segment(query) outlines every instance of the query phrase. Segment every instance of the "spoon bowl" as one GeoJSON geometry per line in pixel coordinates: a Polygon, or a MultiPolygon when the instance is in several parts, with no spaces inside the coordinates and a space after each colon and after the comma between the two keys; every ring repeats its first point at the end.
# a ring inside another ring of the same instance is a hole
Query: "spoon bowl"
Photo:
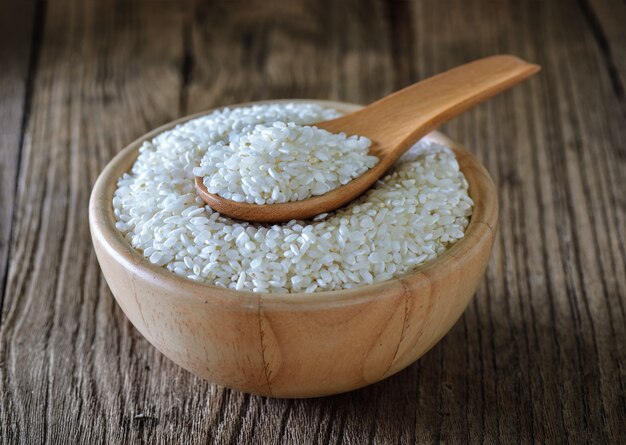
{"type": "Polygon", "coordinates": [[[444,123],[491,97],[523,81],[540,70],[539,66],[510,55],[499,55],[481,59],[455,68],[407,87],[383,98],[357,111],[332,120],[316,123],[316,127],[335,133],[365,136],[373,142],[368,153],[380,159],[376,165],[348,183],[324,194],[297,201],[261,205],[233,201],[209,192],[200,177],[195,178],[198,195],[213,209],[224,215],[240,220],[269,223],[283,222],[295,219],[306,220],[319,214],[331,212],[347,204],[365,192],[392,167],[395,162],[419,139],[444,123]]]}

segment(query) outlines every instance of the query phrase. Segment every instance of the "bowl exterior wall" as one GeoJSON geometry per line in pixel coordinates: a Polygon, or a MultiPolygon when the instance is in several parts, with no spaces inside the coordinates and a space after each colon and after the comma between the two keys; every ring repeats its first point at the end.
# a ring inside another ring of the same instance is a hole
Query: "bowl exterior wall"
{"type": "Polygon", "coordinates": [[[405,368],[425,353],[445,335],[462,314],[481,280],[488,258],[493,238],[491,230],[486,226],[481,227],[484,248],[478,249],[460,259],[462,272],[443,273],[435,270],[410,275],[370,294],[358,302],[324,308],[299,308],[297,303],[272,304],[264,308],[263,299],[251,297],[250,306],[242,308],[228,303],[221,295],[212,295],[209,289],[203,299],[177,288],[163,288],[159,280],[146,275],[138,276],[115,260],[98,239],[94,238],[96,252],[106,280],[121,308],[133,324],[159,351],[184,368],[209,381],[241,391],[277,397],[311,397],[339,393],[365,386],[383,379],[405,368]]]}

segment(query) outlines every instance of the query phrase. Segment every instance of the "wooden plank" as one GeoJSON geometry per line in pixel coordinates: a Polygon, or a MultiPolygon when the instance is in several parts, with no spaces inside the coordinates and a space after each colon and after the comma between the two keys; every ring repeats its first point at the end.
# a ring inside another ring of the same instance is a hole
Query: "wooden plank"
{"type": "Polygon", "coordinates": [[[5,4],[0,7],[0,56],[3,68],[0,77],[0,191],[0,262],[0,308],[4,295],[8,262],[9,245],[13,220],[14,200],[17,183],[24,122],[28,120],[28,112],[31,82],[36,70],[37,42],[33,43],[33,24],[36,10],[34,1],[26,1],[10,6],[5,4]],[[7,13],[10,7],[11,13],[7,13]]]}
{"type": "MultiPolygon", "coordinates": [[[[163,360],[126,321],[103,281],[92,250],[86,215],[90,188],[99,172],[118,149],[151,128],[177,117],[181,83],[183,12],[179,3],[166,1],[108,2],[62,0],[47,3],[43,32],[43,40],[34,87],[33,100],[23,148],[20,186],[16,198],[15,234],[11,244],[10,265],[0,333],[0,437],[8,443],[136,443],[156,422],[149,417],[153,400],[146,398],[145,382],[152,374],[150,368],[163,360]],[[134,419],[142,412],[146,417],[134,419]]],[[[169,387],[166,381],[183,372],[168,363],[170,371],[159,375],[167,377],[160,389],[169,387]]],[[[172,399],[162,404],[163,410],[175,409],[180,392],[171,392],[172,399]]]]}
{"type": "MultiPolygon", "coordinates": [[[[30,114],[26,125],[0,339],[0,442],[145,443],[359,443],[462,442],[615,443],[626,434],[626,272],[626,222],[622,173],[625,169],[623,107],[603,46],[582,2],[483,1],[479,0],[412,1],[280,2],[198,4],[163,0],[120,2],[63,0],[48,2],[30,114]],[[454,121],[445,130],[479,154],[499,186],[501,209],[500,232],[487,277],[474,302],[452,332],[418,363],[379,384],[344,395],[313,400],[276,400],[241,394],[200,381],[159,355],[128,323],[103,282],[92,251],[85,217],[89,190],[102,166],[125,144],[146,131],[177,116],[218,105],[265,98],[308,97],[368,102],[401,86],[471,59],[507,51],[544,65],[540,77],[454,121]]],[[[605,31],[613,56],[624,48],[605,31]]],[[[604,30],[607,16],[593,8],[604,30]]]]}
{"type": "Polygon", "coordinates": [[[488,9],[480,1],[414,2],[417,42],[414,59],[422,58],[418,73],[430,74],[450,66],[496,52],[512,52],[545,66],[539,77],[446,126],[449,133],[479,153],[499,187],[501,208],[500,234],[485,284],[464,319],[464,329],[455,329],[442,344],[420,362],[420,368],[438,367],[441,373],[460,377],[452,380],[453,393],[434,391],[420,400],[431,409],[418,415],[424,424],[440,425],[438,433],[420,436],[421,441],[443,436],[451,440],[467,437],[499,442],[557,442],[565,438],[575,441],[614,441],[624,435],[624,311],[625,288],[624,273],[624,207],[620,205],[623,185],[618,172],[624,170],[623,150],[618,141],[624,138],[624,126],[620,124],[620,98],[616,96],[600,50],[582,11],[565,2],[491,2],[488,9]],[[458,400],[466,400],[461,409],[458,400]]]}

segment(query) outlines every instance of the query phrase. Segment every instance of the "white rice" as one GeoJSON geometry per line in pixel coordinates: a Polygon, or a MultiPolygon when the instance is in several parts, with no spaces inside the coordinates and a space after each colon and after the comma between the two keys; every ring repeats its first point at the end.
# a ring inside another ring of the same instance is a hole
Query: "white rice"
{"type": "Polygon", "coordinates": [[[364,137],[336,134],[311,126],[306,126],[279,121],[269,125],[258,124],[248,132],[236,131],[229,133],[208,148],[198,167],[193,170],[195,176],[203,177],[203,182],[209,192],[234,201],[256,204],[271,204],[302,200],[312,196],[321,195],[349,182],[379,162],[377,157],[367,155],[372,141],[364,137]]]}
{"type": "Polygon", "coordinates": [[[266,225],[242,222],[223,217],[204,205],[194,190],[194,170],[212,146],[258,125],[271,125],[277,121],[306,125],[338,116],[339,112],[311,104],[300,103],[288,104],[283,103],[221,110],[185,123],[144,143],[131,171],[120,178],[113,200],[116,226],[132,246],[152,262],[184,277],[222,287],[259,292],[311,292],[351,288],[400,276],[435,258],[462,237],[472,211],[473,203],[467,192],[468,185],[451,150],[435,143],[421,140],[396,165],[394,170],[361,198],[335,213],[317,216],[313,221],[292,221],[286,224],[266,225]]]}

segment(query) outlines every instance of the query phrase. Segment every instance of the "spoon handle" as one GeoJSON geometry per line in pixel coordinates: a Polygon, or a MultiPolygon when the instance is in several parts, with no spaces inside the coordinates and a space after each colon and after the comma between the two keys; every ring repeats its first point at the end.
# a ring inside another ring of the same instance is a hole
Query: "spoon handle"
{"type": "Polygon", "coordinates": [[[400,157],[414,142],[436,128],[481,102],[519,83],[537,72],[541,67],[511,55],[496,55],[465,64],[402,89],[348,116],[325,122],[323,128],[329,131],[338,130],[351,134],[357,134],[369,137],[374,143],[371,150],[372,154],[391,158],[390,162],[400,157]]]}

